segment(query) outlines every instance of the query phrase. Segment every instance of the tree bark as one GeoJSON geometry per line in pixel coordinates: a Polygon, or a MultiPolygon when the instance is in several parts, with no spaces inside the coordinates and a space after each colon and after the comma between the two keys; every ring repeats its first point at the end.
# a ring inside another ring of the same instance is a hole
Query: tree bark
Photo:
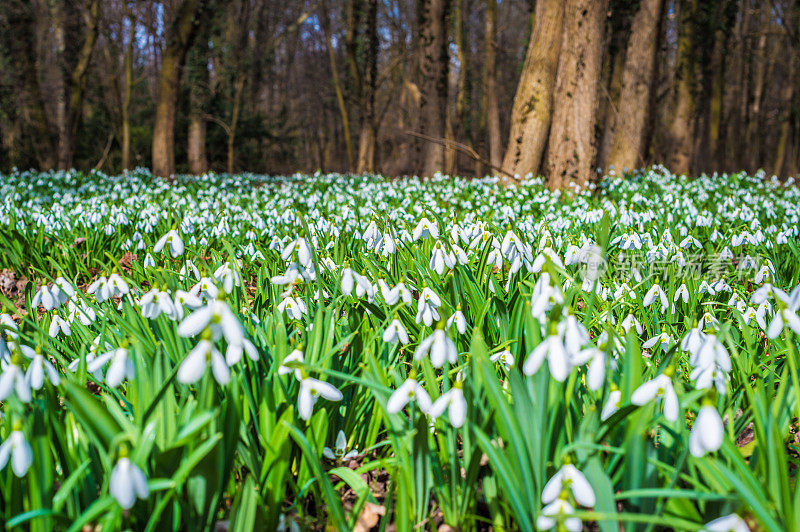
{"type": "Polygon", "coordinates": [[[554,87],[560,52],[564,35],[563,29],[564,7],[562,0],[539,0],[536,4],[532,33],[520,79],[513,104],[508,144],[503,162],[503,170],[522,177],[529,173],[535,174],[539,171],[543,152],[546,146],[552,115],[554,87]]]}
{"type": "Polygon", "coordinates": [[[486,9],[484,55],[484,88],[485,98],[484,109],[486,121],[486,132],[489,150],[489,162],[496,167],[502,167],[502,145],[497,87],[496,62],[497,32],[497,0],[487,0],[486,9]]]}
{"type": "Polygon", "coordinates": [[[379,42],[377,28],[377,16],[378,4],[377,0],[367,0],[366,19],[366,52],[364,73],[365,81],[362,90],[364,108],[361,115],[357,169],[357,173],[373,173],[375,169],[375,147],[377,140],[375,109],[375,103],[377,88],[377,71],[379,42]]]}
{"type": "Polygon", "coordinates": [[[647,122],[653,71],[655,67],[658,20],[661,13],[662,0],[642,0],[632,23],[632,30],[627,48],[619,102],[624,102],[625,108],[624,112],[616,113],[613,119],[615,123],[608,160],[608,164],[618,169],[632,169],[645,163],[643,151],[643,139],[647,122]]]}
{"type": "Polygon", "coordinates": [[[548,146],[548,152],[545,172],[548,185],[552,188],[565,187],[572,181],[582,185],[593,176],[592,166],[595,161],[596,149],[594,143],[594,134],[598,101],[597,92],[603,53],[602,43],[607,0],[568,0],[565,7],[566,15],[554,97],[554,110],[548,146]]]}
{"type": "MultiPolygon", "coordinates": [[[[442,138],[446,136],[449,61],[447,43],[447,22],[451,5],[450,0],[422,0],[419,5],[420,43],[420,71],[421,77],[420,132],[431,137],[442,138]]],[[[420,172],[422,176],[433,176],[435,172],[445,170],[445,149],[441,144],[426,141],[421,147],[420,160],[420,172]]]]}
{"type": "Polygon", "coordinates": [[[133,16],[128,15],[129,27],[129,32],[127,45],[124,60],[124,83],[121,107],[121,129],[122,133],[121,144],[122,168],[126,170],[131,168],[131,132],[130,109],[131,99],[133,84],[133,61],[135,30],[135,21],[133,16]]]}
{"type": "Polygon", "coordinates": [[[673,116],[669,127],[670,141],[671,146],[668,161],[669,169],[677,174],[684,174],[689,172],[693,153],[693,143],[692,118],[694,113],[695,79],[695,56],[694,43],[695,37],[694,26],[695,22],[694,17],[697,10],[697,0],[682,0],[680,7],[680,15],[677,58],[676,75],[676,88],[674,96],[673,116]]]}
{"type": "Polygon", "coordinates": [[[201,0],[183,0],[171,25],[166,46],[162,54],[158,85],[158,89],[153,137],[152,154],[153,173],[157,176],[168,177],[175,173],[175,123],[178,92],[181,73],[188,51],[193,43],[197,25],[195,18],[201,8],[201,0]]]}

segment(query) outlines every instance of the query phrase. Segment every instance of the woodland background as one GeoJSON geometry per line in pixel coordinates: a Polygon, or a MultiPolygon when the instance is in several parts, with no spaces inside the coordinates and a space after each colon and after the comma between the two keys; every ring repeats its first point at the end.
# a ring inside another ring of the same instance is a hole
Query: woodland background
{"type": "Polygon", "coordinates": [[[274,174],[315,171],[378,172],[389,176],[441,172],[464,175],[540,173],[556,186],[593,177],[598,169],[663,163],[676,172],[759,170],[785,177],[800,171],[800,0],[171,0],[160,2],[109,0],[3,0],[0,4],[0,168],[99,168],[108,173],[145,165],[157,174],[249,171],[274,174]]]}

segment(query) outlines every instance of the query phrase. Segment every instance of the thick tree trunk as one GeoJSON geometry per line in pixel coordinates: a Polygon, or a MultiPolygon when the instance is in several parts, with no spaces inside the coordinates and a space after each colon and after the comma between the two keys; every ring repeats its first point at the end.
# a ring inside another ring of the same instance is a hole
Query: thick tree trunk
{"type": "Polygon", "coordinates": [[[131,132],[130,107],[133,84],[133,61],[135,30],[135,22],[133,17],[129,17],[129,33],[124,62],[124,83],[121,107],[121,125],[122,137],[121,142],[122,168],[127,170],[131,168],[131,132]]]}
{"type": "Polygon", "coordinates": [[[170,29],[167,44],[162,54],[161,67],[159,77],[152,150],[153,173],[158,176],[168,177],[175,173],[175,123],[178,92],[181,73],[187,53],[193,42],[197,24],[195,18],[200,7],[200,0],[183,0],[170,29]]]}
{"type": "Polygon", "coordinates": [[[375,171],[375,147],[377,139],[375,108],[375,101],[377,89],[377,74],[378,52],[379,43],[377,29],[377,14],[378,4],[377,0],[367,0],[366,19],[366,52],[364,73],[365,81],[362,89],[364,108],[361,115],[357,169],[357,173],[371,173],[375,171]]]}
{"type": "Polygon", "coordinates": [[[593,176],[592,166],[595,161],[594,133],[598,100],[597,89],[602,61],[604,20],[607,4],[606,0],[567,0],[565,8],[566,15],[554,97],[554,106],[545,173],[548,185],[552,188],[567,186],[571,181],[582,185],[593,176]]]}
{"type": "MultiPolygon", "coordinates": [[[[449,60],[447,42],[447,29],[451,0],[422,0],[419,6],[420,42],[420,73],[421,77],[420,132],[425,135],[436,138],[444,138],[446,134],[449,60]]],[[[445,170],[445,149],[441,144],[433,142],[425,142],[421,145],[420,160],[420,175],[432,177],[435,172],[445,170]]]]}
{"type": "Polygon", "coordinates": [[[487,0],[486,6],[484,62],[484,88],[485,98],[484,107],[486,126],[486,132],[489,150],[489,162],[494,166],[499,168],[502,164],[502,145],[497,87],[496,62],[497,34],[497,0],[487,0]]]}
{"type": "Polygon", "coordinates": [[[203,174],[208,170],[208,165],[206,151],[206,135],[207,125],[203,113],[201,99],[200,95],[193,89],[190,95],[189,121],[187,145],[187,155],[190,174],[197,175],[203,174]]]}
{"type": "Polygon", "coordinates": [[[647,122],[653,71],[655,67],[658,20],[662,10],[662,0],[642,0],[632,23],[632,30],[627,48],[619,102],[624,102],[625,110],[615,115],[615,125],[607,163],[618,169],[632,169],[644,164],[643,144],[644,134],[647,122]]]}
{"type": "Polygon", "coordinates": [[[765,81],[765,75],[767,59],[766,55],[767,33],[765,27],[759,27],[760,34],[757,38],[757,45],[754,57],[753,56],[754,68],[752,80],[753,86],[753,90],[749,108],[747,125],[745,133],[745,140],[747,148],[747,169],[754,172],[757,168],[760,143],[758,132],[758,127],[762,120],[761,111],[761,106],[765,81]]]}
{"type": "Polygon", "coordinates": [[[668,158],[669,169],[678,174],[689,173],[693,152],[694,140],[693,136],[692,119],[694,113],[695,81],[695,52],[694,47],[695,35],[694,26],[696,22],[694,18],[697,8],[697,0],[682,0],[680,7],[680,14],[676,74],[676,85],[673,114],[669,132],[671,143],[670,154],[668,158]]]}
{"type": "MultiPolygon", "coordinates": [[[[503,164],[503,170],[522,177],[529,173],[538,174],[551,123],[556,72],[558,67],[559,55],[564,38],[563,23],[565,6],[562,0],[539,0],[536,4],[532,33],[519,83],[513,103],[509,137],[503,164]]],[[[600,43],[593,43],[599,48],[600,43]]]]}

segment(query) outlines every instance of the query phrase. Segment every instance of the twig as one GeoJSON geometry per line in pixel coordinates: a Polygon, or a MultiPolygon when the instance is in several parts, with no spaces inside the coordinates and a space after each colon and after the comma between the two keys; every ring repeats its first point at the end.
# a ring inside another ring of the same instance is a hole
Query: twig
{"type": "Polygon", "coordinates": [[[109,155],[114,135],[113,133],[110,133],[103,153],[101,158],[98,162],[93,169],[95,171],[99,171],[102,166],[104,165],[109,155]]]}
{"type": "Polygon", "coordinates": [[[471,147],[450,139],[433,137],[414,131],[406,130],[405,134],[430,142],[441,145],[448,149],[462,153],[496,171],[516,181],[517,177],[483,158],[471,147]]]}

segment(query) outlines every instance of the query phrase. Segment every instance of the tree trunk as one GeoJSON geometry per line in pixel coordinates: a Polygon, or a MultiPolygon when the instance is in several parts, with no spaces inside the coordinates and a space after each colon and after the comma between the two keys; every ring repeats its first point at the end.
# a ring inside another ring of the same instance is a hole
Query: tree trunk
{"type": "Polygon", "coordinates": [[[375,148],[377,137],[375,111],[375,101],[377,89],[377,71],[379,42],[377,28],[377,16],[378,4],[377,0],[367,0],[366,25],[366,53],[364,74],[365,80],[362,90],[364,108],[361,115],[357,173],[373,173],[375,169],[375,148]]]}
{"type": "MultiPolygon", "coordinates": [[[[759,30],[760,34],[757,38],[757,45],[755,53],[752,59],[754,63],[754,70],[752,79],[753,87],[752,97],[750,102],[747,125],[745,133],[745,140],[747,148],[747,169],[750,171],[756,171],[758,164],[758,156],[760,144],[758,133],[758,126],[761,122],[762,118],[761,113],[761,107],[765,78],[766,65],[767,61],[766,53],[767,35],[764,27],[759,23],[759,30]]],[[[759,21],[762,19],[759,13],[759,21]]]]}
{"type": "Polygon", "coordinates": [[[529,173],[538,173],[546,144],[552,116],[554,86],[559,57],[564,37],[563,29],[564,7],[563,0],[539,0],[536,4],[532,33],[520,79],[513,104],[509,137],[503,164],[503,170],[522,177],[529,173]]]}
{"type": "Polygon", "coordinates": [[[695,80],[695,52],[694,47],[695,33],[694,28],[695,22],[694,17],[697,10],[697,0],[682,0],[680,7],[680,14],[676,74],[676,86],[673,115],[669,130],[671,145],[668,161],[669,169],[677,174],[689,173],[693,152],[693,142],[692,119],[694,112],[695,80]]]}
{"type": "Polygon", "coordinates": [[[582,185],[593,176],[592,166],[595,161],[594,133],[598,100],[597,91],[602,61],[604,20],[607,4],[606,0],[568,0],[565,7],[566,15],[563,34],[563,41],[554,96],[554,110],[549,140],[545,175],[550,188],[565,187],[572,181],[582,185]]]}
{"type": "MultiPolygon", "coordinates": [[[[420,42],[420,73],[421,77],[420,132],[425,135],[436,138],[444,138],[446,134],[449,60],[447,41],[447,21],[449,17],[450,0],[422,0],[419,6],[420,42]]],[[[435,172],[445,170],[445,149],[440,143],[424,142],[421,147],[420,160],[421,165],[420,170],[421,175],[431,177],[435,172]]]]}
{"type": "Polygon", "coordinates": [[[662,0],[642,0],[632,24],[632,30],[627,48],[619,102],[624,102],[625,110],[615,115],[614,133],[607,163],[618,169],[632,169],[644,164],[643,143],[644,133],[647,122],[653,71],[655,67],[658,20],[661,13],[662,0]]]}
{"type": "Polygon", "coordinates": [[[153,137],[152,154],[153,172],[156,176],[168,177],[175,173],[175,154],[174,150],[176,109],[180,77],[187,53],[193,43],[196,27],[195,18],[200,8],[200,0],[184,0],[181,4],[170,28],[166,47],[163,51],[158,83],[158,89],[153,137]]]}
{"type": "Polygon", "coordinates": [[[781,91],[781,102],[780,127],[778,140],[773,167],[773,173],[780,177],[785,168],[786,155],[791,123],[792,109],[792,101],[794,97],[794,85],[798,82],[797,77],[796,53],[795,56],[788,58],[789,68],[787,78],[781,91]]]}
{"type": "Polygon", "coordinates": [[[124,85],[121,105],[122,137],[121,143],[122,159],[122,168],[126,170],[131,168],[131,134],[130,107],[133,83],[133,61],[135,30],[135,21],[133,17],[129,15],[129,35],[124,60],[124,85]]]}
{"type": "Polygon", "coordinates": [[[344,95],[344,89],[339,77],[338,69],[335,51],[333,45],[330,24],[330,16],[326,7],[323,17],[322,27],[325,37],[325,43],[328,53],[334,89],[341,118],[346,150],[347,162],[347,170],[352,172],[355,167],[353,148],[351,136],[349,114],[344,95]]]}
{"type": "Polygon", "coordinates": [[[187,145],[187,155],[190,174],[197,175],[203,174],[208,170],[208,165],[206,151],[206,133],[207,125],[203,113],[201,99],[200,95],[192,88],[190,95],[189,121],[187,145]]]}
{"type": "Polygon", "coordinates": [[[487,0],[486,5],[484,64],[484,89],[485,97],[484,110],[486,122],[486,132],[489,149],[489,162],[496,167],[502,167],[502,145],[497,87],[496,64],[497,30],[497,0],[487,0]]]}

